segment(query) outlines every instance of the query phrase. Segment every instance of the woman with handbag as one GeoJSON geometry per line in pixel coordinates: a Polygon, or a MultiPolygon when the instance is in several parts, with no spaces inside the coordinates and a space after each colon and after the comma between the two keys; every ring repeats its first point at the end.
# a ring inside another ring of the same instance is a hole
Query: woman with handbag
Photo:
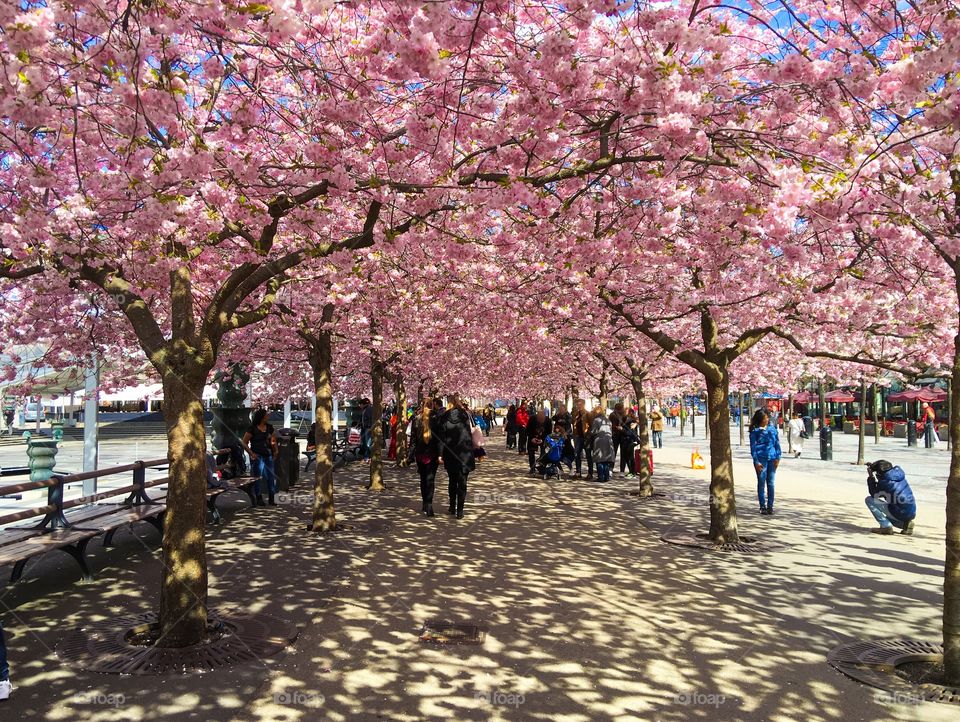
{"type": "Polygon", "coordinates": [[[422,512],[428,516],[434,516],[433,501],[435,486],[435,479],[440,457],[438,436],[435,432],[437,418],[432,399],[425,398],[421,407],[413,422],[412,433],[414,455],[420,480],[420,487],[422,499],[422,512]]]}
{"type": "Polygon", "coordinates": [[[795,411],[788,425],[790,437],[790,441],[793,449],[794,457],[799,458],[803,450],[804,439],[807,438],[807,434],[804,422],[799,411],[795,411]]]}
{"type": "Polygon", "coordinates": [[[459,396],[455,394],[451,398],[448,408],[440,415],[437,428],[442,446],[442,459],[448,475],[449,513],[459,519],[464,518],[464,508],[467,489],[467,479],[469,472],[475,468],[474,448],[469,414],[460,401],[459,396]]]}

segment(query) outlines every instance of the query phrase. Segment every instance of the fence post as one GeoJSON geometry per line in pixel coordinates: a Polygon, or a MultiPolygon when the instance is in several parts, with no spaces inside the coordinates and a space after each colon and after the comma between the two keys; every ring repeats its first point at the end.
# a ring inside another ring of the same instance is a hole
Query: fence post
{"type": "Polygon", "coordinates": [[[52,486],[48,487],[48,497],[47,501],[48,505],[54,505],[55,509],[46,515],[38,528],[45,528],[49,522],[51,532],[59,528],[68,528],[72,525],[65,519],[63,507],[64,485],[64,476],[54,475],[51,479],[56,483],[52,486]]]}

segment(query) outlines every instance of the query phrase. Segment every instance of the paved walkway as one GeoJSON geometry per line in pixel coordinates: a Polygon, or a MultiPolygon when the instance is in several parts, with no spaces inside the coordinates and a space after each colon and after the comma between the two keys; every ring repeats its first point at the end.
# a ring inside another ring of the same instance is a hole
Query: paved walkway
{"type": "MultiPolygon", "coordinates": [[[[503,437],[490,439],[491,456],[470,479],[466,519],[421,517],[415,472],[390,472],[388,491],[378,496],[363,490],[359,465],[338,476],[337,502],[348,530],[320,540],[304,535],[310,496],[292,493],[280,508],[249,511],[239,493],[224,526],[210,531],[211,604],[231,604],[284,616],[302,625],[301,636],[289,654],[228,674],[159,679],[102,676],[65,668],[51,651],[61,628],[152,608],[159,572],[156,533],[147,527],[117,540],[118,548],[91,552],[97,582],[79,585],[72,559],[53,555],[28,568],[25,582],[4,591],[0,612],[7,628],[16,690],[9,704],[19,717],[30,719],[465,720],[956,720],[956,707],[886,703],[880,694],[833,671],[824,660],[830,648],[851,639],[885,636],[938,639],[943,550],[943,507],[922,499],[916,537],[870,535],[863,471],[841,461],[784,460],[778,479],[776,517],[756,515],[751,469],[744,450],[735,450],[741,526],[745,533],[776,538],[788,548],[759,556],[707,553],[666,545],[658,537],[669,528],[705,531],[707,472],[687,469],[693,441],[667,432],[667,448],[658,452],[655,484],[667,498],[644,503],[626,494],[634,484],[618,479],[604,486],[578,481],[546,482],[525,476],[525,458],[499,450],[503,437]],[[487,634],[479,646],[428,646],[417,641],[423,624],[433,618],[481,625],[487,634]]],[[[439,483],[438,508],[444,507],[445,483],[439,483]]]]}

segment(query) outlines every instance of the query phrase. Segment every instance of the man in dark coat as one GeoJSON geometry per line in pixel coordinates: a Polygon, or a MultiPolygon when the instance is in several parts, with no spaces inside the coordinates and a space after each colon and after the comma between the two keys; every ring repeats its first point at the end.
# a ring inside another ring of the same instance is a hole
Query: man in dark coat
{"type": "Polygon", "coordinates": [[[549,421],[546,416],[544,409],[540,408],[529,420],[526,428],[527,434],[527,450],[531,477],[537,474],[536,468],[537,462],[542,451],[544,441],[551,432],[552,428],[549,421]]]}
{"type": "Polygon", "coordinates": [[[462,519],[464,515],[464,507],[467,488],[467,476],[475,465],[469,415],[462,405],[458,397],[454,396],[448,409],[443,412],[438,419],[437,428],[441,441],[441,454],[449,479],[449,514],[456,514],[457,519],[462,519]]]}

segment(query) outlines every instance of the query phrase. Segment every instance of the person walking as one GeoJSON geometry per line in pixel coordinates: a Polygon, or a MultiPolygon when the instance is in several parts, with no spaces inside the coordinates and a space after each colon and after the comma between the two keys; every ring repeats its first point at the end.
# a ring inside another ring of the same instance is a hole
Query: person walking
{"type": "Polygon", "coordinates": [[[545,411],[541,408],[534,417],[530,419],[527,425],[527,448],[530,473],[531,477],[536,475],[536,465],[540,455],[544,441],[549,434],[551,430],[545,411]]]}
{"type": "Polygon", "coordinates": [[[649,416],[652,435],[652,444],[654,448],[663,448],[664,416],[660,409],[659,405],[655,404],[649,416]]]}
{"type": "Polygon", "coordinates": [[[621,449],[623,431],[623,426],[625,418],[624,406],[622,402],[618,402],[614,407],[608,418],[611,428],[614,453],[614,459],[610,462],[615,464],[617,452],[621,449]]]}
{"type": "Polygon", "coordinates": [[[484,423],[482,429],[483,436],[489,437],[491,428],[493,424],[493,416],[489,407],[486,407],[480,412],[484,423]]]}
{"type": "Polygon", "coordinates": [[[934,409],[926,402],[922,402],[922,418],[924,425],[924,438],[925,448],[936,448],[938,439],[936,429],[936,415],[934,409]]]}
{"type": "Polygon", "coordinates": [[[261,482],[267,486],[269,505],[275,506],[276,482],[274,460],[278,453],[278,448],[273,426],[267,422],[267,410],[259,407],[254,414],[251,425],[245,433],[242,439],[242,446],[250,457],[252,474],[257,477],[254,486],[256,505],[261,507],[265,505],[261,489],[261,482]]]}
{"type": "Polygon", "coordinates": [[[620,472],[622,475],[626,471],[625,478],[635,478],[636,474],[634,454],[634,450],[639,440],[638,430],[639,424],[636,413],[632,407],[626,413],[621,427],[620,458],[620,472]]]}
{"type": "Polygon", "coordinates": [[[517,436],[517,410],[515,405],[511,404],[508,408],[506,415],[504,424],[506,440],[506,448],[509,450],[516,448],[517,436]]]}
{"type": "Polygon", "coordinates": [[[590,432],[593,460],[596,466],[597,473],[596,482],[609,482],[612,467],[615,459],[615,448],[612,433],[612,426],[609,419],[598,410],[593,419],[590,432]]]}
{"type": "Polygon", "coordinates": [[[582,458],[586,454],[588,470],[587,480],[593,480],[593,460],[592,453],[587,445],[592,420],[591,415],[586,409],[584,399],[577,399],[572,417],[572,436],[574,447],[574,455],[576,467],[576,477],[582,478],[582,458]]]}
{"type": "Polygon", "coordinates": [[[428,516],[434,516],[433,501],[435,490],[435,479],[440,457],[440,447],[438,435],[435,431],[438,416],[434,409],[432,398],[426,398],[413,421],[412,433],[414,457],[420,479],[420,488],[422,500],[422,512],[428,516]]]}
{"type": "Polygon", "coordinates": [[[361,440],[360,438],[361,450],[361,458],[365,464],[370,462],[372,447],[373,408],[369,399],[363,398],[360,403],[361,409],[360,422],[361,440]]]}
{"type": "Polygon", "coordinates": [[[437,428],[442,450],[441,456],[448,475],[449,514],[455,515],[458,520],[464,518],[464,509],[467,490],[467,480],[469,472],[475,467],[472,432],[469,414],[462,404],[457,394],[450,396],[448,408],[439,416],[437,428]]]}
{"type": "Polygon", "coordinates": [[[760,513],[764,515],[773,515],[775,477],[781,456],[781,448],[777,431],[769,426],[769,417],[764,409],[758,409],[751,420],[749,437],[750,441],[751,455],[757,476],[760,513]]]}
{"type": "Polygon", "coordinates": [[[800,457],[803,450],[804,440],[807,436],[806,426],[802,417],[799,411],[795,411],[792,418],[789,422],[788,427],[789,439],[793,449],[794,458],[800,457]]]}
{"type": "Polygon", "coordinates": [[[518,453],[522,455],[527,452],[527,427],[530,421],[530,415],[526,404],[523,400],[516,412],[516,420],[518,435],[518,453]]]}

